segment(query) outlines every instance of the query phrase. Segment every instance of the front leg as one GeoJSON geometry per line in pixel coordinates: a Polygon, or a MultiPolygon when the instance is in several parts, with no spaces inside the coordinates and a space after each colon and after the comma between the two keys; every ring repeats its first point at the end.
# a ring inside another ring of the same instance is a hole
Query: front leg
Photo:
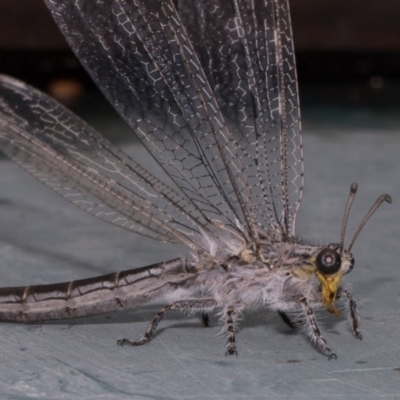
{"type": "Polygon", "coordinates": [[[305,313],[305,326],[308,326],[310,331],[310,335],[312,339],[317,345],[323,353],[327,355],[329,360],[333,358],[337,359],[336,354],[332,352],[332,350],[326,345],[326,341],[321,334],[319,329],[315,315],[312,309],[308,304],[307,299],[303,296],[298,297],[298,301],[302,306],[305,313]]]}
{"type": "Polygon", "coordinates": [[[215,300],[211,299],[190,299],[186,300],[182,300],[174,302],[162,308],[156,315],[153,319],[149,326],[144,335],[141,339],[134,341],[127,339],[118,339],[117,344],[121,346],[126,345],[139,346],[145,344],[150,341],[159,323],[164,316],[167,310],[191,310],[195,309],[202,310],[209,310],[213,309],[216,305],[215,300]]]}
{"type": "Polygon", "coordinates": [[[349,308],[350,316],[350,321],[352,329],[354,335],[357,339],[362,340],[362,335],[359,329],[360,323],[360,314],[359,314],[356,302],[351,294],[348,290],[340,290],[337,295],[338,299],[345,297],[348,299],[349,308]]]}

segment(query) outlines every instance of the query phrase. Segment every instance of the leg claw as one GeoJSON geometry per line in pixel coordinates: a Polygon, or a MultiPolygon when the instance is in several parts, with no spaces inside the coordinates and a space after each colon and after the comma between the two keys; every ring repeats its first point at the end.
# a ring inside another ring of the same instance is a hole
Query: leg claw
{"type": "Polygon", "coordinates": [[[139,346],[140,346],[147,343],[149,340],[148,338],[144,338],[140,340],[136,341],[132,341],[124,338],[125,339],[120,339],[117,341],[117,345],[123,347],[124,345],[139,346]]]}
{"type": "Polygon", "coordinates": [[[238,356],[238,354],[236,350],[237,349],[228,349],[225,354],[225,356],[230,355],[234,355],[238,356]]]}

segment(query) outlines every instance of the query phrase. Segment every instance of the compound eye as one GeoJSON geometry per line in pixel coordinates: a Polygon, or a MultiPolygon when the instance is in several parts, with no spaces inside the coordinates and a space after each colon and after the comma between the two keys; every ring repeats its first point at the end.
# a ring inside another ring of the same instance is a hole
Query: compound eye
{"type": "Polygon", "coordinates": [[[316,261],[316,265],[319,271],[326,275],[330,275],[336,273],[340,269],[341,265],[341,258],[339,254],[333,249],[325,248],[317,255],[316,261]]]}

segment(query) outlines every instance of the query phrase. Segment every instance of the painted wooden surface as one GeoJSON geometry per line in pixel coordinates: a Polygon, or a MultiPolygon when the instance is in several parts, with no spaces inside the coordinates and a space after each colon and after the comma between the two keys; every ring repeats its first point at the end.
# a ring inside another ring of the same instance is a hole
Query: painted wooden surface
{"type": "MultiPolygon", "coordinates": [[[[362,321],[363,341],[357,341],[352,336],[346,321],[323,312],[319,314],[322,330],[339,360],[329,361],[312,347],[306,338],[289,330],[277,317],[261,311],[248,314],[237,337],[239,357],[225,357],[217,316],[211,316],[212,326],[204,329],[196,316],[188,317],[172,312],[163,321],[154,341],[140,348],[119,348],[115,340],[124,336],[140,337],[159,306],[149,306],[124,312],[78,320],[31,325],[0,324],[0,398],[34,398],[68,399],[72,398],[209,399],[277,398],[281,399],[394,398],[400,393],[400,270],[398,264],[398,242],[400,234],[400,160],[398,156],[400,123],[387,126],[387,117],[369,112],[363,114],[342,110],[336,114],[337,124],[327,124],[319,108],[306,110],[304,143],[306,170],[305,195],[299,216],[298,233],[304,238],[321,243],[338,241],[341,219],[350,183],[358,181],[359,189],[351,215],[349,229],[350,233],[378,195],[387,192],[393,196],[393,204],[383,206],[362,233],[354,248],[355,268],[346,278],[359,302],[362,321]],[[363,124],[369,117],[375,128],[367,129],[363,124]]],[[[70,205],[29,177],[7,159],[0,160],[0,269],[2,285],[36,284],[87,277],[126,268],[138,267],[178,255],[183,249],[149,241],[97,220],[70,205]]],[[[151,169],[151,162],[135,144],[128,144],[129,133],[123,125],[105,113],[92,112],[88,116],[104,132],[119,131],[124,149],[151,169]]]]}

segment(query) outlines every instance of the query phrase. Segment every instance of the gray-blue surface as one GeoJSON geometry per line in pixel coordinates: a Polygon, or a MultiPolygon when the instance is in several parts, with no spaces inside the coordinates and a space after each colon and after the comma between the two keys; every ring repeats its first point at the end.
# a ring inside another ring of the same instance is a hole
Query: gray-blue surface
{"type": "MultiPolygon", "coordinates": [[[[154,305],[119,313],[76,320],[30,325],[0,323],[0,399],[40,398],[173,399],[322,399],[400,399],[400,268],[399,264],[400,208],[400,136],[395,123],[392,129],[341,130],[306,126],[304,140],[306,167],[306,187],[297,227],[299,236],[321,243],[339,241],[340,224],[351,181],[358,181],[359,189],[350,218],[349,236],[377,196],[387,192],[393,196],[393,205],[383,205],[361,234],[353,250],[356,261],[355,269],[344,280],[352,284],[362,315],[362,342],[354,339],[344,318],[318,313],[322,330],[330,346],[338,354],[338,360],[329,361],[314,348],[304,336],[291,331],[275,316],[262,312],[246,313],[237,337],[239,357],[224,357],[224,346],[216,316],[212,316],[212,327],[203,329],[197,317],[186,317],[172,311],[161,324],[155,340],[140,348],[117,347],[116,340],[122,337],[140,338],[159,306],[154,305]]],[[[6,159],[1,159],[0,164],[0,271],[2,286],[50,283],[80,278],[146,265],[182,254],[186,249],[150,241],[99,221],[72,206],[35,181],[6,159]]],[[[124,144],[127,152],[147,166],[150,161],[136,144],[124,144]]],[[[119,125],[113,128],[110,121],[99,121],[104,130],[124,129],[119,125]]]]}

